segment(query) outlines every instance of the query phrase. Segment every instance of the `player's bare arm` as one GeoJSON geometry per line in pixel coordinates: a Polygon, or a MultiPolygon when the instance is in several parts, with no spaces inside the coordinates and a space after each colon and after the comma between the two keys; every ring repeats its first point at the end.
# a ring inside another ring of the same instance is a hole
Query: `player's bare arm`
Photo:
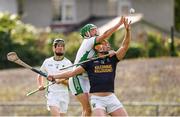
{"type": "Polygon", "coordinates": [[[45,89],[43,83],[44,85],[44,80],[43,76],[39,75],[37,77],[37,82],[39,90],[44,90],[45,89]]]}
{"type": "Polygon", "coordinates": [[[107,38],[111,36],[120,26],[121,25],[123,24],[125,20],[124,16],[121,16],[120,21],[113,27],[108,30],[102,35],[97,37],[96,40],[97,43],[102,41],[107,38]]]}
{"type": "Polygon", "coordinates": [[[128,19],[125,19],[124,26],[126,30],[126,33],[121,46],[116,52],[116,55],[119,60],[120,60],[124,57],[126,52],[127,52],[131,38],[131,31],[130,27],[131,21],[128,21],[128,19]]]}
{"type": "Polygon", "coordinates": [[[49,75],[47,79],[50,81],[52,81],[56,79],[69,79],[69,78],[74,76],[85,72],[85,69],[82,67],[80,66],[75,69],[70,71],[65,71],[61,73],[54,75],[49,75]]]}

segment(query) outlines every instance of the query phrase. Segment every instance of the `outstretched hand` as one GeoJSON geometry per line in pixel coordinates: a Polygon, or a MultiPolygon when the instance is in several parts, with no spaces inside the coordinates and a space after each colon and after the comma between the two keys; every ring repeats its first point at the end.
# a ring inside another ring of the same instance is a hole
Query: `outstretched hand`
{"type": "Polygon", "coordinates": [[[130,29],[131,19],[129,22],[127,17],[126,19],[125,17],[124,23],[123,21],[125,29],[128,30],[130,29]]]}
{"type": "Polygon", "coordinates": [[[121,16],[119,23],[119,25],[122,25],[125,21],[125,17],[123,16],[121,16]]]}

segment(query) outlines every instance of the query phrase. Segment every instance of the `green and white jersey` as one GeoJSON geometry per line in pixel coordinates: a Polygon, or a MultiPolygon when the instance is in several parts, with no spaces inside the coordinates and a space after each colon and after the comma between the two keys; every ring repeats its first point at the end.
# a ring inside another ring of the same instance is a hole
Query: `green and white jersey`
{"type": "Polygon", "coordinates": [[[74,64],[75,62],[75,64],[86,60],[93,57],[95,54],[95,52],[93,48],[96,42],[96,37],[90,37],[92,38],[84,39],[76,55],[76,58],[74,64]]]}
{"type": "MultiPolygon", "coordinates": [[[[77,95],[83,93],[88,93],[90,88],[89,81],[90,80],[86,77],[88,76],[87,73],[82,73],[84,74],[80,74],[74,77],[69,79],[69,87],[73,95],[77,95]]],[[[96,42],[96,37],[93,37],[84,39],[77,53],[76,58],[74,64],[75,62],[75,64],[86,60],[93,57],[95,54],[95,53],[94,49],[93,49],[96,42]]],[[[76,67],[77,66],[73,67],[76,68],[76,67]]]]}
{"type": "MultiPolygon", "coordinates": [[[[49,58],[47,58],[43,63],[40,69],[41,70],[46,73],[50,75],[54,75],[62,71],[63,70],[58,70],[64,67],[66,67],[72,65],[71,61],[64,57],[63,60],[57,61],[53,59],[55,58],[51,57],[49,58]]],[[[66,85],[60,84],[54,84],[48,87],[48,91],[53,92],[60,92],[64,91],[66,92],[68,91],[68,87],[66,85]]]]}
{"type": "MultiPolygon", "coordinates": [[[[92,38],[88,38],[84,39],[76,55],[76,58],[74,64],[81,62],[93,57],[95,54],[95,52],[93,48],[96,42],[96,37],[90,37],[92,38]]],[[[82,76],[87,77],[87,73],[83,73],[82,76]]]]}

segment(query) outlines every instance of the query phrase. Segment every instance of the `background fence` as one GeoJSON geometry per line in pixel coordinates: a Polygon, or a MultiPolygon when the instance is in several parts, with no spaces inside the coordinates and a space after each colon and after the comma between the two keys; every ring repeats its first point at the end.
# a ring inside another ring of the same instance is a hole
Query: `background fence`
{"type": "MultiPolygon", "coordinates": [[[[132,116],[180,116],[180,103],[160,103],[142,102],[123,102],[124,105],[127,110],[129,115],[132,116]]],[[[50,115],[48,111],[47,112],[45,103],[41,103],[37,102],[38,103],[30,102],[11,102],[7,103],[0,103],[0,116],[28,116],[46,116],[50,115]]],[[[81,108],[79,103],[77,102],[72,102],[71,104],[70,102],[69,108],[68,115],[80,115],[81,113],[81,108]]]]}

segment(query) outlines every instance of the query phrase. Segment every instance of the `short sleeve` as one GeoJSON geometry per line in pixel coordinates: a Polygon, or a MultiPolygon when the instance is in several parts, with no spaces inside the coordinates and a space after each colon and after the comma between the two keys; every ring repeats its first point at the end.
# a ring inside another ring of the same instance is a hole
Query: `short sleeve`
{"type": "Polygon", "coordinates": [[[42,72],[47,72],[46,69],[46,59],[41,66],[40,69],[42,72]]]}
{"type": "Polygon", "coordinates": [[[81,64],[81,68],[82,66],[85,70],[86,72],[88,69],[88,63],[90,62],[86,62],[86,63],[81,64]]]}
{"type": "Polygon", "coordinates": [[[117,57],[116,54],[112,56],[112,60],[117,63],[120,61],[117,57]]]}
{"type": "MultiPolygon", "coordinates": [[[[72,63],[69,59],[68,61],[68,66],[71,66],[72,64],[72,63]]],[[[72,70],[73,68],[74,67],[70,67],[69,69],[68,67],[68,70],[72,70]]]]}
{"type": "Polygon", "coordinates": [[[96,37],[92,37],[88,39],[87,38],[87,42],[88,44],[93,46],[93,48],[96,43],[96,37]]]}

